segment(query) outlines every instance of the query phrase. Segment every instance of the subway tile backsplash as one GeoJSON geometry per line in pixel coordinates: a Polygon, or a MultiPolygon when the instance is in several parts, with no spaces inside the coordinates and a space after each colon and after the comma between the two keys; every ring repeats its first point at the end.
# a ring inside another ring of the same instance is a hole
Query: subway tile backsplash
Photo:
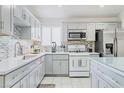
{"type": "Polygon", "coordinates": [[[9,54],[8,51],[9,53],[9,47],[8,46],[10,37],[6,36],[0,36],[0,60],[7,58],[8,58],[9,54]]]}

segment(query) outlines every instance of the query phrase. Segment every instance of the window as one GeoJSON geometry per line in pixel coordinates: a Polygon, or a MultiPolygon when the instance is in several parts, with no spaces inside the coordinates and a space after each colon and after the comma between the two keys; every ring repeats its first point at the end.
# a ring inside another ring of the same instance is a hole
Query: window
{"type": "Polygon", "coordinates": [[[56,42],[56,43],[59,47],[61,44],[61,26],[51,26],[43,25],[42,28],[42,45],[48,46],[46,45],[51,45],[51,42],[56,42]]]}

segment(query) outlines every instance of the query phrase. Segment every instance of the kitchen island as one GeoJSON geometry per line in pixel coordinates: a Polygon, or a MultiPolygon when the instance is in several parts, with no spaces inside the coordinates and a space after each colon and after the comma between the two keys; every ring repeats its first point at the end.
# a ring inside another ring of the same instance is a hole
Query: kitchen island
{"type": "Polygon", "coordinates": [[[90,58],[90,66],[91,82],[91,87],[100,88],[117,88],[124,87],[124,57],[105,57],[103,58],[90,58]]]}

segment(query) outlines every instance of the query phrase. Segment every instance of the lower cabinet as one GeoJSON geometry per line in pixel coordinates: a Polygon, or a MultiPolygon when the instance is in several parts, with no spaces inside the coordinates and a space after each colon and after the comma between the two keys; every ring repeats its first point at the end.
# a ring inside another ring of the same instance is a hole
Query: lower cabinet
{"type": "Polygon", "coordinates": [[[45,68],[46,66],[45,71],[46,73],[44,74],[51,75],[68,75],[68,63],[69,55],[67,54],[47,54],[45,57],[45,66],[46,64],[45,68]]]}
{"type": "Polygon", "coordinates": [[[51,55],[46,55],[45,58],[45,62],[46,60],[45,65],[45,73],[48,74],[52,74],[53,73],[52,64],[52,55],[50,54],[51,55]]]}
{"type": "Polygon", "coordinates": [[[30,79],[29,77],[30,81],[30,88],[35,88],[36,86],[36,71],[35,70],[30,73],[30,79]]]}
{"type": "Polygon", "coordinates": [[[54,61],[53,64],[53,74],[63,74],[67,75],[68,73],[68,62],[66,61],[54,61]]]}
{"type": "Polygon", "coordinates": [[[60,67],[61,71],[61,75],[62,74],[68,75],[68,61],[64,61],[62,62],[61,63],[61,69],[60,67]]]}
{"type": "Polygon", "coordinates": [[[29,88],[30,86],[30,81],[29,77],[31,76],[28,75],[24,77],[20,82],[20,88],[29,88]]]}
{"type": "Polygon", "coordinates": [[[98,88],[98,82],[97,75],[94,73],[92,73],[91,76],[91,87],[94,88],[98,88]]]}
{"type": "Polygon", "coordinates": [[[20,81],[18,82],[13,86],[11,87],[14,88],[21,88],[21,82],[20,81]]]}
{"type": "Polygon", "coordinates": [[[107,82],[100,78],[98,78],[98,88],[112,88],[107,82]]]}
{"type": "Polygon", "coordinates": [[[124,81],[123,83],[124,79],[124,73],[123,73],[120,71],[116,69],[106,65],[101,62],[102,63],[94,61],[91,60],[90,62],[90,66],[91,80],[91,87],[94,88],[123,88],[124,86],[124,81]]]}
{"type": "Polygon", "coordinates": [[[60,74],[61,72],[61,68],[60,70],[61,64],[61,62],[59,61],[54,61],[53,64],[53,74],[60,74]]]}
{"type": "Polygon", "coordinates": [[[43,57],[41,57],[24,66],[19,68],[16,70],[15,70],[12,72],[4,76],[0,76],[0,82],[3,84],[0,84],[0,87],[13,88],[34,88],[38,87],[38,83],[39,85],[40,83],[43,78],[45,74],[45,61],[42,61],[41,58],[43,57]]]}

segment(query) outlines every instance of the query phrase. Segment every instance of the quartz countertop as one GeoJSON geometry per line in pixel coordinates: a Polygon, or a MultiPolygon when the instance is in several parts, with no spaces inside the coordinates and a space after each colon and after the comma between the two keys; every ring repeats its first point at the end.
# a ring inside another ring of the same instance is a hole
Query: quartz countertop
{"type": "Polygon", "coordinates": [[[108,66],[118,70],[124,72],[124,57],[98,57],[96,58],[90,58],[91,60],[95,60],[94,61],[108,66]]]}
{"type": "Polygon", "coordinates": [[[99,55],[99,53],[95,52],[84,52],[80,53],[69,53],[69,55],[99,55]]]}
{"type": "Polygon", "coordinates": [[[44,53],[40,54],[30,54],[33,55],[37,55],[32,57],[31,57],[25,60],[24,59],[23,61],[21,56],[16,58],[9,58],[1,61],[0,64],[0,75],[4,75],[12,71],[25,65],[40,57],[44,55],[44,53]]]}
{"type": "Polygon", "coordinates": [[[15,58],[11,58],[5,59],[1,61],[0,62],[0,75],[5,75],[16,69],[17,69],[29,63],[38,58],[47,54],[61,54],[76,55],[85,55],[96,54],[100,54],[98,53],[92,52],[90,53],[86,52],[80,53],[76,53],[62,52],[54,52],[56,53],[48,52],[43,52],[45,53],[35,54],[29,54],[25,56],[33,56],[25,60],[22,60],[22,56],[17,57],[15,58]]]}

